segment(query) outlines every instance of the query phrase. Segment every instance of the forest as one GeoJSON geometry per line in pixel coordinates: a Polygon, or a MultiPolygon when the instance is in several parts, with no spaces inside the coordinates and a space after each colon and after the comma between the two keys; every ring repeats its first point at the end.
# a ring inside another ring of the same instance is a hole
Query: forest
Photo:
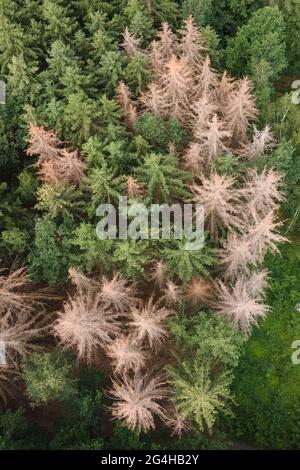
{"type": "Polygon", "coordinates": [[[0,119],[0,450],[159,450],[300,449],[300,0],[0,0],[0,78],[2,85],[0,119]],[[202,249],[186,250],[186,238],[145,238],[102,238],[97,235],[98,207],[103,204],[117,206],[120,198],[126,196],[130,207],[202,205],[204,209],[204,243],[202,249]]]}

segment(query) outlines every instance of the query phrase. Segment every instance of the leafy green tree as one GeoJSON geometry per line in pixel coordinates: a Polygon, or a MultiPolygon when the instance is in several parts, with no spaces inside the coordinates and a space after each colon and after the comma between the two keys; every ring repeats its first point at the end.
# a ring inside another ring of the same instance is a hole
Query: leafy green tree
{"type": "Polygon", "coordinates": [[[91,136],[86,143],[82,145],[82,150],[86,161],[89,168],[97,167],[101,167],[104,165],[105,161],[103,150],[104,146],[102,140],[97,136],[91,136]]]}
{"type": "Polygon", "coordinates": [[[66,66],[63,77],[61,77],[61,83],[64,88],[62,93],[67,97],[75,93],[80,93],[84,87],[86,87],[88,81],[82,72],[79,66],[74,64],[74,66],[66,66]]]}
{"type": "Polygon", "coordinates": [[[141,2],[150,15],[155,18],[157,27],[162,23],[160,22],[166,21],[176,23],[177,18],[178,14],[177,3],[172,0],[142,0],[141,2]]]}
{"type": "Polygon", "coordinates": [[[282,13],[285,21],[285,25],[287,42],[287,46],[286,53],[288,60],[290,68],[298,72],[300,62],[299,43],[298,39],[300,34],[300,0],[269,0],[269,4],[272,6],[277,5],[282,13]]]}
{"type": "Polygon", "coordinates": [[[35,81],[35,77],[38,69],[34,64],[30,66],[27,65],[22,54],[17,56],[13,56],[11,61],[8,65],[8,76],[7,80],[8,84],[8,92],[13,96],[19,97],[25,101],[33,102],[35,98],[36,94],[38,94],[40,90],[40,85],[35,81]]]}
{"type": "Polygon", "coordinates": [[[109,33],[108,27],[106,23],[105,16],[101,12],[97,12],[93,14],[90,14],[88,18],[87,27],[91,35],[91,47],[92,49],[90,54],[92,62],[100,61],[102,57],[107,51],[116,49],[115,45],[112,38],[109,33]]]}
{"type": "Polygon", "coordinates": [[[65,105],[64,118],[65,124],[68,130],[68,135],[70,140],[76,145],[81,144],[89,138],[91,134],[92,130],[92,125],[94,109],[94,103],[87,97],[83,91],[79,92],[68,96],[68,102],[66,106],[65,105]]]}
{"type": "MultiPolygon", "coordinates": [[[[113,169],[113,170],[119,174],[125,174],[131,171],[131,169],[136,161],[136,157],[132,153],[128,152],[128,145],[127,141],[123,140],[114,140],[104,148],[105,156],[107,165],[113,169]]],[[[122,180],[119,181],[122,183],[122,180]]]]}
{"type": "Polygon", "coordinates": [[[166,127],[167,143],[170,144],[174,145],[176,150],[181,151],[184,149],[188,142],[189,138],[187,133],[185,130],[173,116],[171,116],[165,125],[166,127]]]}
{"type": "Polygon", "coordinates": [[[69,449],[70,450],[99,450],[103,448],[104,444],[104,440],[100,436],[103,412],[104,398],[101,391],[103,379],[100,370],[85,368],[79,371],[79,380],[77,383],[77,394],[72,396],[72,400],[65,400],[62,414],[55,424],[55,431],[49,445],[51,450],[69,449]]]}
{"type": "Polygon", "coordinates": [[[241,163],[238,157],[230,153],[228,153],[228,154],[217,157],[217,158],[214,162],[214,166],[216,170],[219,175],[229,175],[236,176],[241,168],[241,163]]]}
{"type": "Polygon", "coordinates": [[[179,151],[184,147],[188,139],[186,131],[182,127],[174,117],[172,117],[166,122],[161,118],[149,112],[146,112],[137,118],[135,125],[135,130],[145,138],[152,146],[163,150],[167,150],[168,144],[173,144],[179,151]]]}
{"type": "Polygon", "coordinates": [[[125,15],[128,17],[129,21],[128,27],[130,32],[136,36],[142,38],[146,40],[150,39],[154,34],[153,24],[153,20],[151,16],[143,4],[144,3],[137,0],[128,0],[127,4],[124,10],[125,15]]]}
{"type": "Polygon", "coordinates": [[[10,228],[12,229],[2,231],[1,236],[0,244],[9,252],[10,257],[16,256],[19,254],[24,254],[28,247],[28,234],[26,231],[22,230],[17,227],[10,228]]]}
{"type": "Polygon", "coordinates": [[[68,7],[59,4],[59,2],[50,0],[44,0],[41,11],[43,20],[44,20],[45,34],[47,41],[56,40],[62,40],[64,41],[71,37],[75,27],[74,19],[73,21],[69,15],[68,7]]]}
{"type": "Polygon", "coordinates": [[[103,91],[109,95],[112,96],[119,82],[122,78],[123,74],[123,65],[121,53],[117,51],[109,51],[105,52],[101,58],[98,71],[98,75],[103,87],[103,91]]]}
{"type": "Polygon", "coordinates": [[[213,0],[184,0],[182,3],[182,15],[185,20],[190,16],[193,16],[195,22],[198,27],[203,27],[208,25],[212,19],[213,7],[213,0]]]}
{"type": "MultiPolygon", "coordinates": [[[[62,40],[56,39],[51,45],[48,55],[47,59],[48,68],[41,74],[40,78],[47,81],[51,81],[55,87],[55,94],[57,94],[57,87],[61,82],[62,78],[64,77],[65,71],[67,67],[71,67],[76,69],[78,66],[77,60],[74,52],[69,45],[66,45],[62,40]]],[[[52,98],[51,94],[48,98],[52,98]]]]}
{"type": "Polygon", "coordinates": [[[165,148],[167,141],[166,130],[164,122],[162,118],[155,116],[150,112],[146,112],[137,118],[135,125],[135,130],[145,138],[149,143],[155,147],[165,148]]]}
{"type": "Polygon", "coordinates": [[[220,37],[216,31],[210,26],[209,25],[202,29],[202,34],[205,46],[207,47],[210,58],[214,67],[220,68],[221,62],[223,58],[223,52],[220,48],[220,37]]]}
{"type": "Polygon", "coordinates": [[[256,103],[260,111],[260,119],[265,121],[268,111],[268,107],[272,97],[274,94],[274,90],[271,85],[272,79],[272,69],[269,63],[264,58],[258,62],[253,64],[251,70],[251,77],[254,84],[255,88],[256,103]]]}
{"type": "Polygon", "coordinates": [[[16,169],[20,163],[20,155],[22,150],[25,146],[25,137],[26,133],[23,126],[20,118],[21,112],[21,108],[16,97],[8,95],[6,98],[6,104],[0,106],[0,170],[8,170],[16,169]]]}
{"type": "Polygon", "coordinates": [[[103,126],[115,125],[119,125],[120,118],[122,117],[122,111],[119,105],[116,101],[112,99],[108,99],[105,94],[100,97],[99,104],[99,109],[97,113],[97,116],[103,126]]]}
{"type": "Polygon", "coordinates": [[[23,362],[21,367],[22,371],[22,375],[26,386],[26,393],[33,407],[34,406],[39,406],[47,403],[51,400],[63,401],[71,397],[76,394],[76,380],[73,378],[72,373],[74,366],[68,357],[58,350],[47,353],[33,353],[30,358],[23,362]]]}
{"type": "Polygon", "coordinates": [[[29,60],[34,60],[36,57],[36,52],[32,46],[31,42],[32,38],[24,33],[20,25],[12,22],[11,21],[4,5],[6,2],[2,0],[0,7],[0,65],[2,74],[8,71],[8,65],[14,56],[24,55],[23,57],[29,60]]]}

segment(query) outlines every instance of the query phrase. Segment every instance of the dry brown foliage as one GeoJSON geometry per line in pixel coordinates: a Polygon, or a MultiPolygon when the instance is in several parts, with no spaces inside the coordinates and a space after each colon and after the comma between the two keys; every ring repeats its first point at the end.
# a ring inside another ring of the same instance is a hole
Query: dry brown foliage
{"type": "Polygon", "coordinates": [[[138,341],[142,344],[146,344],[152,350],[156,350],[167,337],[168,335],[168,331],[166,327],[165,322],[171,314],[170,310],[164,307],[161,307],[159,303],[154,301],[153,297],[151,297],[146,304],[140,307],[133,308],[130,313],[129,319],[130,317],[129,325],[138,341]]]}
{"type": "Polygon", "coordinates": [[[150,275],[150,280],[153,280],[157,286],[162,287],[166,279],[166,267],[163,261],[159,260],[155,261],[152,267],[150,275]]]}
{"type": "Polygon", "coordinates": [[[252,260],[253,264],[262,263],[267,252],[269,251],[280,253],[277,244],[280,243],[288,242],[288,239],[277,232],[278,228],[282,225],[283,222],[277,222],[274,211],[270,211],[265,217],[261,218],[257,215],[253,214],[253,219],[254,221],[252,225],[247,227],[246,236],[250,243],[252,256],[252,260]]]}
{"type": "Polygon", "coordinates": [[[117,338],[108,346],[107,351],[107,355],[112,359],[114,372],[116,374],[122,373],[126,373],[132,370],[136,372],[145,366],[146,358],[146,354],[136,342],[132,336],[122,336],[117,338]]]}
{"type": "Polygon", "coordinates": [[[241,149],[238,151],[239,155],[248,160],[255,160],[259,155],[264,155],[274,147],[274,141],[273,134],[271,130],[270,126],[267,125],[262,131],[258,130],[254,125],[254,133],[251,142],[242,145],[241,149]]]}
{"type": "Polygon", "coordinates": [[[110,394],[115,400],[111,408],[113,416],[125,422],[126,426],[131,430],[135,429],[139,430],[148,431],[155,428],[155,423],[154,419],[156,416],[162,419],[165,419],[165,411],[159,402],[168,396],[167,382],[165,376],[161,374],[151,375],[137,373],[132,377],[126,375],[122,375],[121,379],[113,379],[112,382],[113,385],[110,394]]]}
{"type": "Polygon", "coordinates": [[[248,140],[247,134],[250,120],[255,118],[257,114],[254,97],[252,96],[253,87],[252,83],[246,77],[236,83],[235,87],[229,94],[227,106],[224,113],[224,117],[227,124],[227,129],[232,133],[232,143],[240,145],[248,140]]]}
{"type": "Polygon", "coordinates": [[[211,282],[204,279],[198,278],[193,278],[187,285],[185,292],[185,296],[188,301],[193,305],[201,304],[208,305],[210,304],[213,298],[213,286],[211,282]]]}

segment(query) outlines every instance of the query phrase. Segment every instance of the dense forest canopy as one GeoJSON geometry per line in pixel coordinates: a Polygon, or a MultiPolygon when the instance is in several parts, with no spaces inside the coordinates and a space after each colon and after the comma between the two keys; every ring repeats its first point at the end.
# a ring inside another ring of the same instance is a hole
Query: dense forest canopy
{"type": "Polygon", "coordinates": [[[249,442],[253,447],[299,448],[299,394],[300,372],[290,359],[292,342],[300,331],[300,319],[294,307],[299,298],[299,252],[300,106],[292,98],[300,78],[300,0],[113,0],[109,2],[94,0],[0,0],[0,78],[6,83],[6,101],[0,105],[0,343],[5,355],[0,371],[0,449],[218,449],[232,447],[237,440],[249,442]],[[203,249],[186,250],[185,239],[99,239],[96,234],[98,205],[115,204],[126,195],[129,205],[142,204],[148,209],[153,204],[204,204],[205,239],[203,249]],[[281,384],[282,373],[287,377],[286,385],[281,384]]]}

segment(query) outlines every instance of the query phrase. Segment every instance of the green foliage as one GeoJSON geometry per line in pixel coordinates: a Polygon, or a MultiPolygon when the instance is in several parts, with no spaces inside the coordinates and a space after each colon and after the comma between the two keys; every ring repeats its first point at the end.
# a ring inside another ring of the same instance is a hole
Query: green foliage
{"type": "Polygon", "coordinates": [[[178,169],[175,157],[168,155],[155,154],[153,153],[145,157],[143,164],[138,168],[136,172],[138,179],[145,183],[147,190],[147,194],[150,199],[155,202],[170,202],[188,196],[188,192],[185,188],[185,183],[189,178],[189,174],[186,172],[178,169]]]}
{"type": "Polygon", "coordinates": [[[135,126],[136,131],[140,134],[147,140],[148,140],[150,144],[154,146],[158,146],[162,148],[166,146],[166,131],[165,127],[164,122],[160,117],[155,116],[149,112],[145,112],[140,116],[137,119],[135,126]]]}
{"type": "Polygon", "coordinates": [[[140,93],[145,90],[152,77],[152,73],[149,68],[149,62],[147,57],[142,53],[138,52],[132,56],[125,70],[125,80],[134,93],[140,93]]]}
{"type": "Polygon", "coordinates": [[[285,95],[281,97],[271,104],[269,111],[270,112],[269,117],[273,124],[273,129],[278,137],[280,139],[284,138],[290,140],[295,148],[299,151],[300,147],[300,109],[299,105],[294,105],[291,100],[291,95],[286,93],[285,95]]]}
{"type": "Polygon", "coordinates": [[[74,29],[74,23],[68,14],[68,8],[61,6],[57,2],[49,0],[44,0],[42,7],[42,17],[45,21],[45,38],[50,41],[54,39],[66,40],[72,33],[74,29]]]}
{"type": "Polygon", "coordinates": [[[73,214],[83,209],[84,203],[82,199],[82,193],[72,186],[45,184],[38,189],[37,194],[37,203],[35,207],[38,211],[46,212],[50,218],[64,217],[69,218],[73,218],[73,214]]]}
{"type": "Polygon", "coordinates": [[[178,367],[170,369],[171,383],[174,390],[176,406],[181,414],[190,421],[195,422],[200,431],[208,430],[210,434],[216,421],[217,414],[225,409],[225,403],[231,399],[229,388],[231,381],[230,375],[226,372],[222,373],[217,376],[213,376],[210,365],[202,361],[200,362],[195,359],[192,364],[182,363],[178,367]]]}
{"type": "Polygon", "coordinates": [[[88,140],[82,147],[83,152],[89,168],[98,167],[102,167],[105,161],[104,159],[103,150],[103,143],[98,137],[94,136],[88,139],[88,140]]]}
{"type": "Polygon", "coordinates": [[[70,219],[66,219],[61,223],[57,223],[49,219],[47,216],[37,220],[35,227],[35,233],[32,250],[28,258],[29,266],[29,271],[33,279],[38,282],[46,280],[50,285],[54,285],[58,283],[66,280],[68,268],[72,265],[72,237],[74,228],[73,223],[70,219]]]}
{"type": "Polygon", "coordinates": [[[76,228],[72,244],[80,249],[80,253],[77,253],[76,260],[76,265],[80,266],[85,272],[91,272],[93,268],[98,268],[104,273],[109,272],[112,268],[112,256],[111,252],[113,243],[112,240],[100,240],[96,234],[96,226],[83,222],[76,228]]]}
{"type": "Polygon", "coordinates": [[[0,170],[2,171],[15,169],[19,163],[19,154],[24,146],[26,133],[20,122],[20,117],[21,109],[16,98],[11,97],[8,95],[6,99],[6,104],[0,106],[0,170]]]}
{"type": "Polygon", "coordinates": [[[114,253],[113,258],[114,264],[126,277],[136,279],[143,275],[146,265],[150,263],[151,259],[150,247],[151,246],[148,240],[141,240],[137,241],[130,239],[126,239],[128,240],[116,241],[114,244],[114,253]]]}
{"type": "Polygon", "coordinates": [[[285,25],[287,41],[287,56],[290,67],[296,71],[299,71],[300,57],[299,48],[299,44],[298,40],[300,32],[300,24],[299,20],[300,16],[300,0],[269,0],[270,5],[277,5],[282,13],[285,21],[285,25]]]}
{"type": "Polygon", "coordinates": [[[23,254],[25,253],[28,246],[28,232],[23,231],[16,227],[10,228],[12,229],[2,231],[0,244],[8,250],[10,257],[14,255],[23,254]]]}
{"type": "Polygon", "coordinates": [[[35,198],[35,194],[37,190],[38,186],[38,183],[36,178],[32,171],[27,168],[22,171],[18,174],[19,185],[16,191],[22,201],[23,202],[28,204],[34,202],[35,198]]]}
{"type": "Polygon", "coordinates": [[[67,129],[67,134],[71,141],[76,145],[81,144],[89,138],[92,128],[92,120],[94,109],[92,100],[88,99],[84,92],[80,90],[80,92],[73,94],[69,95],[67,104],[65,108],[64,117],[65,124],[67,129]]]}
{"type": "Polygon", "coordinates": [[[76,381],[72,376],[73,365],[68,356],[62,354],[58,349],[49,353],[33,353],[27,360],[22,363],[22,374],[26,387],[26,393],[32,406],[40,406],[47,403],[51,400],[66,401],[64,400],[71,399],[76,392],[76,381]]]}
{"type": "Polygon", "coordinates": [[[235,368],[238,364],[242,346],[246,339],[230,325],[222,319],[214,317],[203,312],[199,312],[191,317],[189,316],[181,316],[177,319],[172,321],[170,326],[179,351],[187,357],[194,356],[199,362],[208,360],[214,364],[222,365],[225,368],[235,368]]]}
{"type": "Polygon", "coordinates": [[[21,97],[26,97],[26,95],[31,103],[34,99],[34,95],[40,92],[40,85],[36,83],[35,78],[38,68],[34,65],[31,66],[27,65],[24,59],[23,54],[17,56],[13,56],[11,61],[8,65],[8,91],[12,96],[21,97]]]}
{"type": "Polygon", "coordinates": [[[125,15],[128,17],[129,22],[128,27],[130,31],[138,37],[144,38],[146,40],[150,39],[154,34],[153,24],[153,20],[151,16],[143,4],[144,3],[137,0],[128,0],[126,7],[124,10],[125,15]]]}
{"type": "Polygon", "coordinates": [[[114,90],[116,89],[117,85],[122,78],[122,58],[120,53],[115,51],[108,51],[102,56],[98,72],[100,79],[102,82],[104,91],[110,95],[113,94],[114,90]]]}
{"type": "Polygon", "coordinates": [[[272,69],[268,61],[262,59],[258,62],[252,64],[251,75],[252,80],[254,84],[255,88],[256,103],[260,111],[260,119],[265,121],[266,116],[268,111],[268,106],[270,102],[271,98],[274,93],[272,86],[270,84],[272,80],[272,76],[273,74],[272,69]]]}
{"type": "Polygon", "coordinates": [[[238,31],[236,36],[228,41],[227,54],[227,66],[230,72],[238,76],[242,76],[246,74],[250,74],[254,66],[262,60],[268,63],[270,67],[270,73],[272,80],[278,78],[280,73],[287,66],[286,55],[285,30],[284,19],[278,7],[265,7],[254,12],[247,24],[243,25],[238,31]]]}
{"type": "Polygon", "coordinates": [[[184,283],[188,283],[194,275],[209,276],[208,267],[211,267],[215,262],[215,251],[207,246],[205,246],[199,250],[190,250],[186,249],[186,240],[175,240],[166,242],[160,253],[162,258],[165,261],[170,278],[177,277],[184,283]]]}
{"type": "Polygon", "coordinates": [[[0,450],[24,450],[41,449],[45,448],[44,438],[45,440],[45,432],[41,433],[41,432],[36,425],[31,425],[26,421],[25,412],[21,407],[15,411],[9,410],[0,412],[0,450]]]}
{"type": "Polygon", "coordinates": [[[116,450],[120,449],[135,450],[141,450],[146,449],[145,443],[141,440],[141,436],[139,432],[135,431],[129,431],[125,426],[120,423],[116,423],[113,429],[113,435],[109,442],[106,445],[106,449],[116,450]]]}
{"type": "Polygon", "coordinates": [[[220,67],[220,65],[222,57],[222,51],[220,51],[220,38],[218,34],[212,27],[209,25],[202,29],[202,34],[204,41],[205,46],[208,50],[210,58],[214,67],[220,67]]]}
{"type": "Polygon", "coordinates": [[[173,143],[178,149],[182,149],[186,144],[188,139],[186,131],[182,128],[175,118],[172,117],[165,123],[162,118],[155,116],[148,112],[146,112],[137,118],[135,125],[136,131],[140,134],[155,148],[167,149],[169,143],[173,143]]]}
{"type": "Polygon", "coordinates": [[[214,163],[214,166],[218,174],[223,175],[233,175],[233,176],[237,174],[242,165],[241,161],[235,155],[228,153],[230,154],[223,155],[217,158],[214,163]]]}

